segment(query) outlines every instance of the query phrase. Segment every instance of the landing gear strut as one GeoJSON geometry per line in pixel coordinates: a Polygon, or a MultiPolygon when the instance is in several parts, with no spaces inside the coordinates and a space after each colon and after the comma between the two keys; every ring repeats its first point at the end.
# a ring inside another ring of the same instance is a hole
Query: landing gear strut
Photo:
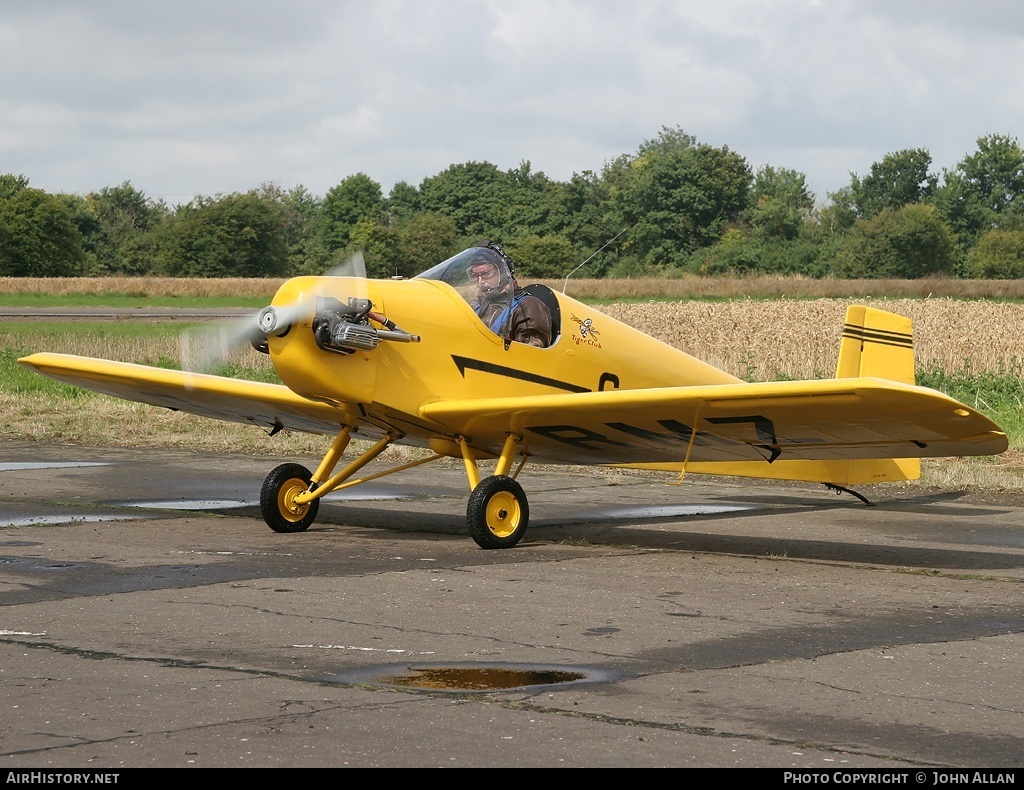
{"type": "Polygon", "coordinates": [[[522,488],[514,479],[526,459],[524,452],[519,468],[510,476],[511,467],[520,446],[521,437],[509,432],[495,467],[493,475],[480,480],[476,458],[467,440],[461,436],[458,440],[471,490],[467,511],[467,522],[471,537],[482,549],[502,549],[514,547],[523,537],[529,523],[529,510],[527,498],[522,488]]]}
{"type": "MultiPolygon", "coordinates": [[[[333,472],[351,440],[352,426],[344,426],[314,473],[299,464],[287,463],[275,468],[267,477],[262,487],[260,503],[262,516],[271,529],[282,534],[305,531],[315,520],[321,499],[327,494],[390,474],[441,459],[447,455],[438,454],[360,478],[354,474],[378,456],[391,444],[401,438],[400,434],[386,434],[340,471],[333,472]]],[[[521,437],[509,433],[492,475],[481,480],[474,452],[464,437],[456,439],[463,458],[471,492],[467,507],[467,523],[471,537],[482,549],[510,549],[521,541],[529,522],[529,506],[523,489],[515,479],[527,457],[524,451],[518,468],[512,473],[513,462],[520,450],[521,437]]]]}

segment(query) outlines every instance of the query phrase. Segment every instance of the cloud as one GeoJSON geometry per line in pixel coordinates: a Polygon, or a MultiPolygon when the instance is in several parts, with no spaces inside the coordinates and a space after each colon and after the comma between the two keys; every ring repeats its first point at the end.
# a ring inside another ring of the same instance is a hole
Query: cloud
{"type": "Polygon", "coordinates": [[[928,148],[936,171],[953,167],[988,133],[1014,134],[1023,120],[1024,9],[1001,2],[812,2],[808,0],[692,2],[582,0],[318,2],[179,2],[169,6],[114,0],[0,3],[0,171],[24,174],[41,189],[83,193],[128,180],[149,195],[170,201],[255,188],[267,180],[323,194],[347,175],[363,171],[388,189],[397,181],[417,183],[454,163],[485,160],[507,169],[524,160],[560,181],[634,150],[664,127],[680,127],[703,142],[737,151],[756,167],[768,163],[801,171],[821,199],[891,151],[928,148]]]}

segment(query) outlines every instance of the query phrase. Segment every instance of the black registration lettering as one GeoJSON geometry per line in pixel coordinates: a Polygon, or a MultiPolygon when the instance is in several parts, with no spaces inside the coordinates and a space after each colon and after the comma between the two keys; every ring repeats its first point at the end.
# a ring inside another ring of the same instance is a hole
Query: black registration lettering
{"type": "Polygon", "coordinates": [[[782,452],[777,440],[773,421],[761,415],[714,418],[706,418],[707,422],[720,425],[749,423],[753,425],[757,436],[762,445],[750,444],[756,449],[766,451],[765,459],[770,463],[774,462],[782,452]]]}
{"type": "Polygon", "coordinates": [[[777,441],[773,422],[769,419],[760,415],[752,415],[748,416],[744,416],[713,418],[706,418],[706,422],[720,425],[749,423],[753,425],[758,438],[760,441],[770,445],[776,445],[777,441]]]}
{"type": "MultiPolygon", "coordinates": [[[[680,440],[689,443],[694,430],[689,426],[676,420],[666,419],[658,420],[658,424],[667,429],[669,433],[658,432],[621,422],[605,423],[609,427],[645,441],[653,442],[661,445],[674,446],[678,444],[680,440]]],[[[692,442],[697,446],[708,447],[739,444],[732,440],[709,433],[698,432],[692,442]]]]}
{"type": "Polygon", "coordinates": [[[628,447],[628,444],[616,441],[596,432],[570,425],[551,425],[547,426],[532,426],[528,430],[550,439],[583,449],[599,452],[601,444],[623,447],[628,447]]]}

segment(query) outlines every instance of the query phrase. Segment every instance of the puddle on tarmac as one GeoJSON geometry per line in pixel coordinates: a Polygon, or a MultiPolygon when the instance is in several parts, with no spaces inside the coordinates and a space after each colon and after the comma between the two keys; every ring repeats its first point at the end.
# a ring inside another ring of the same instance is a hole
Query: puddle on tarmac
{"type": "Polygon", "coordinates": [[[756,509],[749,506],[727,505],[653,505],[631,507],[609,508],[594,513],[593,517],[622,519],[667,518],[686,516],[703,516],[723,514],[756,509]]]}
{"type": "Polygon", "coordinates": [[[9,471],[34,470],[57,469],[88,467],[106,466],[111,464],[107,462],[12,462],[8,463],[0,463],[0,472],[9,471]]]}
{"type": "Polygon", "coordinates": [[[476,691],[517,688],[527,686],[560,684],[582,680],[586,677],[586,673],[560,670],[556,671],[469,667],[465,668],[441,667],[412,668],[409,673],[381,678],[381,684],[435,690],[464,690],[476,691]]]}
{"type": "Polygon", "coordinates": [[[72,525],[82,523],[94,523],[134,520],[134,517],[121,514],[97,516],[68,514],[70,515],[36,516],[32,516],[6,521],[0,521],[0,527],[22,527],[45,526],[72,525]]]}
{"type": "MultiPolygon", "coordinates": [[[[107,503],[120,507],[128,507],[144,509],[194,511],[236,509],[254,507],[259,507],[259,500],[177,499],[175,500],[126,501],[118,501],[107,503]]],[[[392,500],[404,498],[400,495],[384,493],[369,493],[364,494],[340,493],[336,492],[325,496],[323,501],[338,503],[363,500],[372,501],[392,500]]]]}
{"type": "Polygon", "coordinates": [[[607,671],[588,668],[559,666],[467,664],[443,665],[408,664],[378,666],[347,673],[325,676],[323,680],[423,690],[454,692],[481,692],[570,685],[574,684],[604,682],[615,679],[615,675],[607,671]]]}
{"type": "Polygon", "coordinates": [[[126,501],[112,502],[111,504],[122,507],[130,507],[144,509],[194,511],[243,508],[258,505],[258,501],[234,500],[214,500],[180,500],[126,501]]]}

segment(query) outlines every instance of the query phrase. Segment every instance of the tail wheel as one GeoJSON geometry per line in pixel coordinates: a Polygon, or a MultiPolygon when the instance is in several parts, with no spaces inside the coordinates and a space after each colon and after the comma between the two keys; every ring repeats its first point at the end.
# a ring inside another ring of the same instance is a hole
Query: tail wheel
{"type": "Polygon", "coordinates": [[[496,475],[483,479],[470,495],[467,511],[467,519],[471,537],[481,548],[488,549],[511,548],[519,542],[526,530],[529,519],[528,503],[522,487],[514,480],[506,476],[496,475]]]}
{"type": "Polygon", "coordinates": [[[312,476],[309,470],[299,464],[289,463],[277,467],[267,476],[261,491],[260,504],[262,516],[271,529],[280,533],[292,533],[304,531],[311,525],[317,514],[320,500],[316,499],[304,504],[295,503],[295,497],[308,490],[312,476]]]}

